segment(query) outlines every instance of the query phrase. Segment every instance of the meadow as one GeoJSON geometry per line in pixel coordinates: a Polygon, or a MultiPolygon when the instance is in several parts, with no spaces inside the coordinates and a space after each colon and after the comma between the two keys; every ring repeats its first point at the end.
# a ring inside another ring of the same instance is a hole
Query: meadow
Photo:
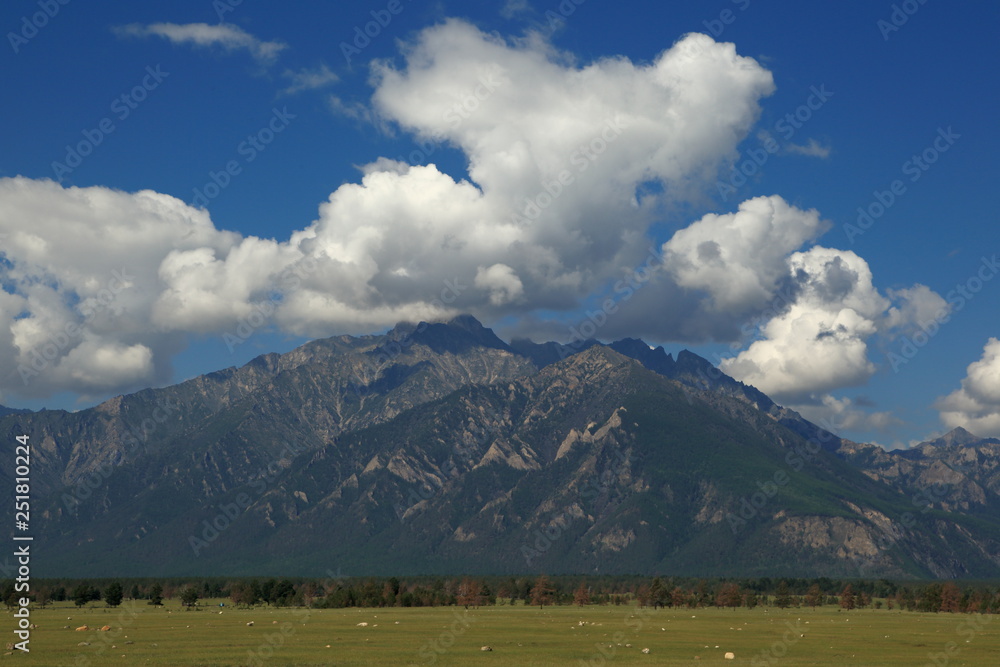
{"type": "MultiPolygon", "coordinates": [[[[992,616],[864,609],[847,612],[833,607],[782,609],[641,609],[635,606],[486,607],[466,610],[461,607],[356,609],[251,608],[218,607],[220,600],[202,600],[196,610],[186,610],[174,599],[157,608],[128,600],[114,610],[98,602],[81,609],[64,602],[33,611],[30,653],[3,651],[2,664],[87,666],[122,665],[334,665],[537,666],[722,664],[727,665],[931,666],[996,665],[1000,660],[1000,623],[992,616]],[[106,632],[95,631],[106,624],[113,628],[106,632]],[[74,630],[86,623],[90,631],[74,630]]],[[[15,618],[7,613],[8,641],[14,641],[15,618]]]]}

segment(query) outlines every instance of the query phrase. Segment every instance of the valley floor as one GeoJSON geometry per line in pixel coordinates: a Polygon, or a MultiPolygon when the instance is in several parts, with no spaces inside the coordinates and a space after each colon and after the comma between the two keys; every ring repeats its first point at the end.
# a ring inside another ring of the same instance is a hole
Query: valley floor
{"type": "MultiPolygon", "coordinates": [[[[974,614],[934,614],[867,609],[847,612],[832,607],[785,609],[640,609],[634,606],[545,607],[501,606],[466,610],[460,607],[310,610],[299,608],[245,610],[218,606],[219,601],[202,601],[197,610],[187,611],[170,599],[162,609],[128,601],[115,610],[97,606],[80,609],[65,603],[33,611],[29,654],[4,652],[0,665],[269,665],[418,665],[565,666],[721,664],[728,665],[932,666],[995,665],[1000,654],[1000,617],[974,614]],[[109,624],[111,631],[95,631],[109,624]]],[[[13,631],[17,621],[8,612],[5,625],[13,631]]]]}

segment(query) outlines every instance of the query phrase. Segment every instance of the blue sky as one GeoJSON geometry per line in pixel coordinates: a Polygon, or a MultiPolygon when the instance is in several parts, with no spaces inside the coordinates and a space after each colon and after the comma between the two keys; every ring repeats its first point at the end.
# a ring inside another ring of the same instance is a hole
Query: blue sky
{"type": "Polygon", "coordinates": [[[960,425],[982,435],[1000,435],[1000,344],[993,346],[1000,291],[992,260],[1000,250],[989,203],[1000,139],[995,120],[998,7],[986,3],[776,2],[456,2],[286,3],[234,0],[122,3],[7,2],[0,11],[4,121],[0,134],[0,319],[0,404],[76,409],[139,387],[164,385],[322,336],[383,330],[397,320],[472,312],[503,335],[567,340],[588,321],[602,340],[632,335],[675,351],[687,347],[852,439],[899,447],[960,425]],[[633,294],[614,287],[644,262],[650,246],[659,252],[652,278],[633,294]],[[562,175],[567,178],[554,203],[534,217],[526,206],[562,175]],[[453,302],[435,301],[455,278],[463,293],[453,302]],[[875,215],[858,226],[859,207],[875,215]]]}

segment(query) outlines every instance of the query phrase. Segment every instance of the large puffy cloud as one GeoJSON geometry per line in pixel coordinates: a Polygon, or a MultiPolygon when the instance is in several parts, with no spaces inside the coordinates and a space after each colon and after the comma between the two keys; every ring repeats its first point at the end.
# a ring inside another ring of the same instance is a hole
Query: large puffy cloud
{"type": "Polygon", "coordinates": [[[844,415],[856,410],[828,392],[865,381],[875,369],[867,354],[873,335],[897,335],[942,305],[941,298],[921,286],[880,295],[865,261],[851,252],[811,247],[828,227],[816,211],[798,209],[775,195],[746,201],[735,212],[706,215],[652,250],[647,232],[665,206],[701,194],[730,161],[759,114],[759,100],[774,90],[771,75],[754,61],[704,35],[689,35],[645,65],[614,57],[581,66],[534,35],[510,43],[457,20],[427,29],[405,48],[405,66],[374,65],[375,90],[368,115],[418,137],[458,148],[468,159],[468,178],[381,158],[363,167],[359,182],[342,185],[320,205],[316,220],[280,242],[216,230],[207,213],[155,192],[124,193],[100,187],[74,188],[22,178],[0,180],[0,234],[6,234],[0,261],[0,367],[6,392],[36,397],[64,390],[101,395],[169,378],[169,360],[191,334],[230,335],[252,320],[305,336],[368,332],[404,320],[436,319],[467,311],[489,320],[516,313],[530,326],[530,313],[572,309],[609,289],[621,308],[599,333],[603,339],[625,335],[696,342],[753,337],[748,348],[722,365],[726,371],[786,401],[844,415]]]}
{"type": "Polygon", "coordinates": [[[168,356],[182,346],[181,329],[156,321],[153,304],[163,288],[159,269],[171,251],[227,254],[242,241],[238,235],[215,230],[206,211],[192,209],[175,198],[149,191],[128,194],[98,187],[65,189],[54,182],[16,178],[0,180],[0,223],[5,234],[2,247],[0,307],[0,370],[5,390],[23,395],[47,395],[58,390],[101,393],[166,378],[168,356]]]}
{"type": "Polygon", "coordinates": [[[785,311],[764,324],[761,337],[736,357],[722,361],[723,370],[781,400],[800,402],[807,396],[818,396],[837,388],[862,384],[876,371],[867,354],[867,339],[877,332],[877,321],[891,304],[872,286],[872,277],[867,263],[853,252],[815,247],[807,251],[793,254],[788,261],[788,273],[798,289],[796,299],[785,311]]]}
{"type": "Polygon", "coordinates": [[[742,203],[737,212],[721,215],[710,214],[676,233],[663,247],[666,264],[679,286],[703,291],[709,296],[709,309],[737,314],[760,312],[789,281],[788,256],[826,231],[829,225],[820,220],[818,212],[801,210],[789,205],[780,196],[754,198],[742,203]]]}
{"type": "MultiPolygon", "coordinates": [[[[373,116],[424,139],[449,143],[467,155],[469,180],[454,178],[433,165],[411,166],[380,158],[364,168],[361,180],[333,191],[314,223],[278,242],[217,230],[207,214],[172,197],[148,191],[125,193],[101,187],[65,188],[52,182],[17,178],[0,180],[0,234],[5,234],[0,262],[0,363],[6,392],[37,397],[62,390],[99,395],[169,378],[169,360],[190,334],[226,334],[258,312],[284,331],[312,336],[369,331],[405,319],[428,319],[468,311],[487,318],[545,308],[570,309],[645,253],[646,233],[661,205],[700,191],[729,160],[759,115],[759,100],[773,90],[772,76],[757,63],[704,35],[688,35],[647,65],[613,57],[580,66],[535,35],[510,42],[484,33],[459,20],[425,30],[405,49],[405,66],[375,65],[373,116]]],[[[277,50],[231,27],[162,26],[128,28],[134,34],[159,34],[173,41],[247,49],[265,60],[277,50]]]]}
{"type": "Polygon", "coordinates": [[[961,388],[938,400],[935,406],[939,411],[941,419],[948,428],[962,427],[977,435],[985,437],[1000,437],[1000,340],[991,337],[984,347],[982,357],[968,366],[966,376],[961,383],[961,388]]]}
{"type": "MultiPolygon", "coordinates": [[[[869,357],[869,341],[876,336],[889,340],[904,331],[911,331],[947,305],[941,297],[923,285],[881,293],[874,287],[872,274],[867,262],[853,252],[815,246],[806,251],[794,253],[787,260],[787,276],[793,286],[793,299],[778,314],[764,322],[756,339],[737,356],[722,360],[721,368],[736,378],[753,385],[779,400],[815,415],[824,414],[829,418],[846,416],[844,406],[829,395],[833,390],[864,384],[878,369],[869,357]]],[[[850,420],[860,423],[857,414],[850,420]]]]}

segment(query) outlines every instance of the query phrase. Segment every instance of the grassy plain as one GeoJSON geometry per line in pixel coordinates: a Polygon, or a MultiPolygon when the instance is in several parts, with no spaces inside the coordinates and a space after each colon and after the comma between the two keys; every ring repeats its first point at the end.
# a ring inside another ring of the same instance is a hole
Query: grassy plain
{"type": "MultiPolygon", "coordinates": [[[[99,602],[82,609],[63,603],[32,611],[30,653],[3,651],[0,665],[172,665],[323,665],[366,666],[401,665],[469,666],[700,665],[948,666],[1000,664],[1000,621],[991,616],[863,610],[845,612],[829,606],[816,609],[639,609],[633,606],[548,607],[420,608],[309,610],[298,608],[241,610],[204,600],[195,611],[186,611],[173,599],[160,608],[127,601],[119,609],[107,609],[99,602]],[[105,624],[114,628],[109,632],[94,631],[105,624]],[[74,631],[86,623],[91,631],[74,631]]],[[[7,641],[14,641],[15,618],[9,612],[5,620],[7,641]]]]}

